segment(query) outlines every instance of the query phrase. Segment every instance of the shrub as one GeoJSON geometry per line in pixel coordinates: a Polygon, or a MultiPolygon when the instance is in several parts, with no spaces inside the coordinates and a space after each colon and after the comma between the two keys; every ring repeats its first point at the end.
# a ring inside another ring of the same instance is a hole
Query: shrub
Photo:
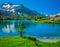
{"type": "Polygon", "coordinates": [[[36,38],[34,37],[28,36],[27,38],[30,40],[36,41],[36,38]]]}

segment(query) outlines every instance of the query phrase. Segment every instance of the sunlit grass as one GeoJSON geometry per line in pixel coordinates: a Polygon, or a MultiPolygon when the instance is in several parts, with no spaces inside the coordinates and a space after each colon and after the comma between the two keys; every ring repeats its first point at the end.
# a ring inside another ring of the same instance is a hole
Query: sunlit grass
{"type": "Polygon", "coordinates": [[[38,46],[35,45],[33,40],[32,40],[18,36],[10,36],[6,37],[0,37],[0,47],[60,47],[60,42],[54,43],[50,43],[42,42],[38,40],[37,39],[38,45],[38,46]]]}

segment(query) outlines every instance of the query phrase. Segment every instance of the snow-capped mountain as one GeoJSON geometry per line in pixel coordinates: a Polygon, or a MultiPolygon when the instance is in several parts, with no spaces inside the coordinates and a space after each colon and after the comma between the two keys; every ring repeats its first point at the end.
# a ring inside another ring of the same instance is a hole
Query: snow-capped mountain
{"type": "Polygon", "coordinates": [[[0,16],[3,15],[3,16],[7,16],[8,14],[8,16],[15,15],[33,15],[31,16],[36,15],[40,15],[37,11],[31,10],[22,5],[23,4],[18,5],[14,5],[10,3],[5,3],[1,5],[0,8],[0,16]]]}
{"type": "Polygon", "coordinates": [[[2,5],[2,8],[9,8],[7,9],[17,7],[21,5],[13,5],[9,3],[6,3],[2,5]]]}

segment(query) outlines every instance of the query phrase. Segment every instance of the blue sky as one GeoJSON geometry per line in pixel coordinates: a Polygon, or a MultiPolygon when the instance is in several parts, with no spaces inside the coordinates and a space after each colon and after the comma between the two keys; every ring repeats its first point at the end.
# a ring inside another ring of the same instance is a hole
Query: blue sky
{"type": "Polygon", "coordinates": [[[16,4],[22,4],[26,7],[30,9],[35,10],[40,13],[43,14],[50,14],[48,15],[56,14],[60,12],[60,0],[0,0],[0,5],[4,3],[11,2],[9,3],[16,4]]]}

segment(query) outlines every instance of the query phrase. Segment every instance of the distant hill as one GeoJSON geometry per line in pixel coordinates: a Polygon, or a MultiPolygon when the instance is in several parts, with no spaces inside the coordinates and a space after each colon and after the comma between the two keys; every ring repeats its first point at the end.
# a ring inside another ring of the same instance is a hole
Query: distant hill
{"type": "Polygon", "coordinates": [[[50,16],[50,20],[53,21],[53,20],[56,21],[60,20],[60,13],[57,14],[53,16],[54,15],[50,16]]]}

